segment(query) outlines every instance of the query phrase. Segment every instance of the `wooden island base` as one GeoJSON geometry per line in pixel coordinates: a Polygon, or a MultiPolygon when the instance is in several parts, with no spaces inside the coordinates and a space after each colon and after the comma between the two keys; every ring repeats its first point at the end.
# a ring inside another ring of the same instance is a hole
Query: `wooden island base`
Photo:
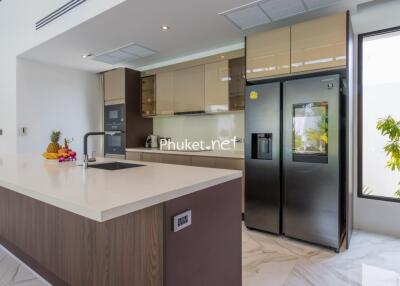
{"type": "Polygon", "coordinates": [[[0,187],[0,243],[40,275],[53,285],[100,286],[238,286],[242,285],[241,270],[241,178],[218,185],[132,213],[103,222],[98,222],[64,210],[0,187]],[[174,216],[188,210],[192,210],[192,225],[178,232],[173,232],[172,224],[174,216]]]}

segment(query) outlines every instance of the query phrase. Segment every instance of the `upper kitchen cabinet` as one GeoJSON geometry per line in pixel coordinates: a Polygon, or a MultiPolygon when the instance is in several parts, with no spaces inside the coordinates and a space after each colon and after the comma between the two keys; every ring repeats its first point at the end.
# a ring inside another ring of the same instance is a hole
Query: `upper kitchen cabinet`
{"type": "Polygon", "coordinates": [[[149,76],[141,78],[141,88],[142,110],[142,115],[145,116],[152,116],[156,115],[156,100],[155,95],[156,97],[155,90],[155,76],[149,76]]]}
{"type": "Polygon", "coordinates": [[[173,91],[174,113],[177,114],[204,112],[205,110],[205,67],[206,66],[202,65],[192,67],[178,70],[173,72],[173,91]]]}
{"type": "Polygon", "coordinates": [[[281,28],[248,36],[246,39],[246,63],[247,67],[246,76],[248,80],[251,80],[290,73],[290,38],[291,40],[290,31],[290,27],[281,28]]]}
{"type": "Polygon", "coordinates": [[[156,74],[156,115],[174,115],[174,72],[160,72],[156,74]]]}
{"type": "Polygon", "coordinates": [[[346,66],[347,36],[347,18],[346,13],[341,13],[335,15],[321,18],[297,24],[292,26],[291,35],[291,50],[292,72],[300,72],[323,69],[341,67],[346,66]]]}
{"type": "Polygon", "coordinates": [[[115,69],[104,73],[104,98],[106,103],[123,103],[125,99],[125,69],[121,68],[117,69],[115,69]]]}
{"type": "Polygon", "coordinates": [[[245,57],[240,57],[242,58],[237,58],[229,60],[229,79],[230,77],[229,86],[229,110],[232,111],[243,110],[245,107],[245,85],[246,87],[245,78],[245,57]]]}
{"type": "Polygon", "coordinates": [[[220,62],[210,63],[205,65],[205,110],[207,113],[220,112],[225,112],[229,110],[229,64],[227,60],[219,61],[220,62]]]}

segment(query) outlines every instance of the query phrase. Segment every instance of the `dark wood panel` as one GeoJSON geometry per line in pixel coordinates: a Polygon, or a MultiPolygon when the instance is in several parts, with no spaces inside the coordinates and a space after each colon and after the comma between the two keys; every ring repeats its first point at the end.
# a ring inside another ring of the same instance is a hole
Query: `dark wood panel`
{"type": "Polygon", "coordinates": [[[0,187],[0,243],[6,247],[28,265],[54,285],[101,286],[118,286],[129,285],[162,286],[163,268],[163,206],[159,205],[152,207],[101,223],[80,216],[54,207],[0,187]]]}
{"type": "Polygon", "coordinates": [[[212,187],[202,191],[169,201],[165,203],[165,286],[242,286],[241,253],[241,180],[239,179],[212,187]],[[180,231],[174,233],[172,228],[173,216],[190,209],[192,213],[192,225],[180,231]]]}

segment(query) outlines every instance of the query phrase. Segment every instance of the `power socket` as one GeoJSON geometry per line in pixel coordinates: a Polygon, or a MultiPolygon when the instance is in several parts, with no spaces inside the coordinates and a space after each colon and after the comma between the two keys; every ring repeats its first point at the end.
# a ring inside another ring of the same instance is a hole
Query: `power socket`
{"type": "Polygon", "coordinates": [[[18,129],[18,132],[19,136],[23,136],[27,135],[27,127],[22,127],[18,129]]]}

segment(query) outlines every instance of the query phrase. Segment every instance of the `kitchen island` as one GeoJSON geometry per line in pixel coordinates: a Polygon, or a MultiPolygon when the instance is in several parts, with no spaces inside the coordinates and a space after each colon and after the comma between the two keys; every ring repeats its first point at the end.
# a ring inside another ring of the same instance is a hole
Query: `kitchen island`
{"type": "MultiPolygon", "coordinates": [[[[15,156],[0,156],[0,243],[53,285],[112,286],[136,285],[195,286],[199,285],[241,286],[241,213],[240,206],[241,172],[237,171],[144,162],[132,162],[144,166],[114,171],[91,168],[85,170],[73,162],[61,163],[45,160],[36,156],[19,155],[15,156]]],[[[100,158],[98,163],[116,160],[100,158]]]]}

